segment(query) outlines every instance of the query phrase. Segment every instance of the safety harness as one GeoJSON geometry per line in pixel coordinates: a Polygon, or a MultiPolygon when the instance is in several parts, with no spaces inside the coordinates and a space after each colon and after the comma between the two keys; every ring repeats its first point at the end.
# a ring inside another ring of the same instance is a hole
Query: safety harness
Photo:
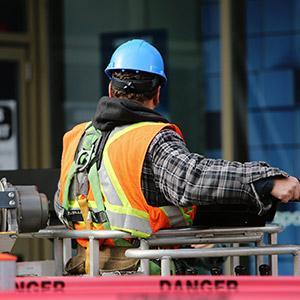
{"type": "MultiPolygon", "coordinates": [[[[101,160],[104,147],[109,135],[109,132],[102,133],[89,122],[86,126],[85,132],[79,143],[75,157],[75,159],[71,166],[67,176],[64,190],[62,206],[63,206],[65,213],[65,217],[70,227],[77,229],[97,230],[100,229],[110,230],[111,228],[109,220],[107,216],[99,183],[99,176],[98,171],[101,160]],[[91,197],[91,192],[94,197],[91,197]]],[[[131,245],[129,242],[123,239],[108,239],[110,240],[109,244],[121,246],[126,246],[131,245]]]]}
{"type": "Polygon", "coordinates": [[[89,212],[87,218],[89,220],[96,223],[101,223],[108,229],[110,229],[109,221],[106,215],[101,192],[100,193],[99,184],[96,184],[96,180],[98,179],[98,175],[96,161],[96,150],[100,145],[102,140],[102,136],[100,131],[96,129],[88,123],[85,134],[80,143],[82,145],[77,148],[82,148],[76,155],[76,157],[68,173],[65,186],[62,205],[67,214],[67,219],[71,221],[83,221],[79,202],[86,201],[88,202],[89,212]],[[95,201],[88,201],[87,200],[88,190],[87,179],[90,183],[95,201]],[[72,182],[74,184],[75,198],[69,201],[69,193],[72,182]]]}

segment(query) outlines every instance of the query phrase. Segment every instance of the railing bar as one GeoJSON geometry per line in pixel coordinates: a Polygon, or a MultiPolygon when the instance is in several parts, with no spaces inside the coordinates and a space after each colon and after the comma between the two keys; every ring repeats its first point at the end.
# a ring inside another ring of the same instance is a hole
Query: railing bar
{"type": "Polygon", "coordinates": [[[99,275],[99,240],[94,238],[95,237],[90,237],[89,240],[89,246],[90,254],[89,252],[90,260],[90,276],[95,276],[99,275]]]}
{"type": "Polygon", "coordinates": [[[151,238],[147,240],[149,246],[168,245],[172,245],[193,244],[200,244],[221,243],[238,243],[255,242],[261,240],[262,236],[262,234],[257,235],[244,237],[246,236],[231,237],[203,238],[176,237],[178,238],[171,237],[173,238],[161,238],[153,239],[151,238]]]}
{"type": "MultiPolygon", "coordinates": [[[[276,255],[269,255],[269,262],[271,266],[271,272],[273,276],[277,276],[278,274],[278,256],[276,255]]],[[[268,233],[269,244],[272,245],[277,244],[277,233],[270,233],[269,235],[268,233]]]]}
{"type": "Polygon", "coordinates": [[[60,239],[56,238],[55,240],[54,238],[54,254],[55,268],[55,272],[56,276],[60,276],[63,275],[64,264],[63,263],[63,241],[60,239]]]}
{"type": "MultiPolygon", "coordinates": [[[[264,259],[263,255],[258,255],[255,257],[256,267],[256,273],[258,276],[259,272],[259,266],[264,263],[264,259]]],[[[256,245],[258,247],[263,247],[264,245],[264,244],[263,240],[261,240],[257,242],[256,245]]]]}
{"type": "Polygon", "coordinates": [[[171,265],[170,261],[170,257],[166,256],[163,256],[161,259],[161,275],[163,276],[167,276],[171,275],[171,271],[170,269],[171,265]]]}
{"type": "Polygon", "coordinates": [[[300,276],[300,251],[298,252],[294,255],[293,264],[294,262],[294,276],[300,276]]]}
{"type": "Polygon", "coordinates": [[[65,266],[68,261],[72,256],[72,243],[70,238],[67,238],[63,239],[63,265],[65,266]]]}
{"type": "MultiPolygon", "coordinates": [[[[149,259],[141,259],[141,269],[144,275],[149,275],[150,273],[149,259]]],[[[142,239],[140,242],[140,249],[143,250],[148,250],[149,248],[149,246],[146,240],[142,239]]]]}
{"type": "MultiPolygon", "coordinates": [[[[134,238],[128,233],[120,231],[108,230],[98,230],[100,231],[92,230],[93,231],[85,230],[79,230],[81,231],[75,230],[42,230],[36,233],[32,233],[31,236],[34,238],[73,238],[71,239],[83,238],[94,237],[95,239],[106,238],[134,238]]],[[[22,237],[22,235],[19,236],[22,237]]]]}
{"type": "Polygon", "coordinates": [[[283,227],[280,225],[274,224],[270,224],[263,227],[239,227],[217,228],[201,229],[194,227],[190,228],[176,229],[165,229],[155,233],[153,237],[165,236],[169,236],[171,234],[178,235],[187,234],[185,235],[203,234],[207,234],[212,233],[210,234],[228,233],[232,234],[233,233],[240,233],[261,232],[265,233],[266,232],[279,232],[283,230],[283,227]]]}
{"type": "Polygon", "coordinates": [[[282,254],[294,254],[300,251],[300,246],[293,246],[267,246],[255,248],[250,247],[232,248],[193,249],[177,249],[151,250],[129,249],[126,252],[126,256],[133,258],[147,258],[151,259],[160,258],[163,256],[169,256],[173,258],[184,258],[191,257],[189,258],[198,257],[212,257],[235,256],[242,256],[259,255],[282,254]]]}

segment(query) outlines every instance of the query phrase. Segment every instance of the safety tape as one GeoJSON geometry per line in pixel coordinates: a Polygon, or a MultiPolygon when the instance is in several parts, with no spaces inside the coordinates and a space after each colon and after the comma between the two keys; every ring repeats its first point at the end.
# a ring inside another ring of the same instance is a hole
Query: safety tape
{"type": "MultiPolygon", "coordinates": [[[[22,297],[26,298],[27,291],[32,296],[36,293],[43,292],[43,297],[50,293],[55,294],[55,299],[60,299],[59,295],[64,296],[73,294],[82,295],[108,295],[123,296],[151,295],[155,294],[160,296],[170,294],[174,296],[177,294],[202,295],[204,296],[212,292],[216,295],[229,296],[247,293],[251,293],[252,297],[247,299],[255,299],[255,297],[269,299],[268,296],[272,296],[270,299],[281,299],[275,296],[281,295],[282,299],[287,299],[288,293],[294,293],[300,296],[300,278],[289,276],[278,276],[274,277],[270,276],[180,276],[168,276],[164,277],[156,276],[133,276],[128,276],[80,277],[73,276],[53,277],[21,277],[16,279],[16,291],[21,292],[22,297]]],[[[221,299],[232,299],[226,297],[221,299]]],[[[147,299],[145,298],[134,298],[137,299],[147,299]]],[[[12,299],[8,297],[4,299],[12,299]]]]}

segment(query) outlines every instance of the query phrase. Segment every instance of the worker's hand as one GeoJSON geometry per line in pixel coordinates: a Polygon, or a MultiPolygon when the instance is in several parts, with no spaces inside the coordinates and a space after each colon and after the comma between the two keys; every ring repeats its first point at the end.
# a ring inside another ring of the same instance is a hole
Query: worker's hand
{"type": "Polygon", "coordinates": [[[274,179],[274,183],[273,188],[271,192],[271,195],[278,199],[282,202],[286,203],[290,201],[291,200],[299,200],[300,198],[300,184],[297,178],[290,176],[291,177],[283,178],[278,178],[274,179]]]}

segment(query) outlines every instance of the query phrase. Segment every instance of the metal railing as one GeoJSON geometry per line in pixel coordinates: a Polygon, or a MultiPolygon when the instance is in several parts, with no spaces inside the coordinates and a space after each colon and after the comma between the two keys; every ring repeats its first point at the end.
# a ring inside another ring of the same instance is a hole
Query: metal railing
{"type": "MultiPolygon", "coordinates": [[[[299,277],[300,273],[300,246],[290,245],[277,245],[273,246],[269,246],[251,247],[238,247],[226,248],[204,249],[159,249],[161,250],[153,249],[148,250],[138,249],[130,249],[126,250],[126,256],[131,258],[148,259],[161,259],[161,275],[166,276],[170,275],[170,260],[173,258],[191,258],[208,257],[241,256],[250,256],[254,255],[256,256],[267,255],[290,254],[294,255],[294,275],[299,277]]],[[[273,273],[272,273],[272,275],[278,275],[273,273]]]]}
{"type": "MultiPolygon", "coordinates": [[[[219,228],[202,229],[198,228],[170,229],[162,230],[156,233],[146,240],[142,240],[140,250],[146,250],[155,246],[180,245],[203,244],[210,244],[227,243],[231,246],[237,247],[241,244],[248,243],[255,243],[255,246],[264,246],[264,236],[266,235],[268,244],[272,245],[277,243],[278,233],[283,230],[282,226],[274,224],[268,224],[263,227],[241,227],[219,228]]],[[[239,264],[239,256],[230,256],[228,261],[229,263],[225,271],[225,274],[234,274],[234,267],[239,264]]],[[[278,274],[278,259],[277,255],[269,255],[269,263],[272,270],[272,274],[278,274]]],[[[142,269],[144,274],[149,274],[149,259],[142,259],[141,261],[142,269]]],[[[256,257],[256,270],[258,274],[259,265],[263,264],[264,257],[261,254],[256,257]]]]}
{"type": "MultiPolygon", "coordinates": [[[[282,227],[274,224],[271,224],[264,227],[244,227],[204,229],[194,228],[172,229],[162,230],[154,234],[148,239],[142,239],[140,248],[127,250],[126,255],[130,256],[134,255],[141,259],[142,270],[145,275],[149,274],[149,258],[145,256],[146,251],[153,251],[150,253],[161,253],[162,250],[156,249],[149,250],[150,247],[158,246],[177,245],[230,243],[235,247],[231,248],[205,249],[178,249],[175,251],[184,251],[185,254],[195,254],[186,250],[193,250],[202,257],[211,253],[207,250],[216,251],[223,254],[218,256],[228,256],[231,258],[230,263],[231,274],[235,264],[239,264],[238,257],[245,255],[245,247],[236,247],[241,243],[255,243],[255,247],[247,248],[253,250],[258,247],[262,250],[263,242],[263,238],[265,234],[268,236],[268,243],[272,245],[277,244],[277,234],[282,231],[282,227]],[[226,251],[231,251],[229,256],[226,251]]],[[[23,234],[19,237],[44,238],[54,239],[54,255],[56,270],[56,275],[62,275],[66,263],[72,256],[71,240],[81,238],[89,239],[90,245],[90,276],[97,276],[99,273],[99,239],[116,238],[133,238],[130,234],[122,231],[111,230],[91,231],[85,230],[79,231],[69,230],[60,227],[41,230],[37,233],[23,234]]],[[[278,275],[278,269],[277,254],[274,251],[268,252],[266,247],[265,251],[256,252],[257,261],[256,262],[258,267],[263,261],[262,255],[269,255],[272,272],[273,275],[278,275]]]]}
{"type": "Polygon", "coordinates": [[[118,238],[133,238],[130,234],[122,231],[110,230],[101,230],[97,231],[93,230],[83,230],[77,231],[58,228],[53,228],[51,229],[45,229],[35,233],[25,234],[20,235],[20,237],[42,238],[46,238],[53,239],[54,243],[54,252],[55,268],[55,272],[57,276],[63,275],[64,267],[67,261],[72,257],[72,253],[71,240],[81,238],[88,239],[90,244],[90,254],[89,252],[90,260],[90,276],[95,276],[99,275],[99,239],[118,238]]]}

